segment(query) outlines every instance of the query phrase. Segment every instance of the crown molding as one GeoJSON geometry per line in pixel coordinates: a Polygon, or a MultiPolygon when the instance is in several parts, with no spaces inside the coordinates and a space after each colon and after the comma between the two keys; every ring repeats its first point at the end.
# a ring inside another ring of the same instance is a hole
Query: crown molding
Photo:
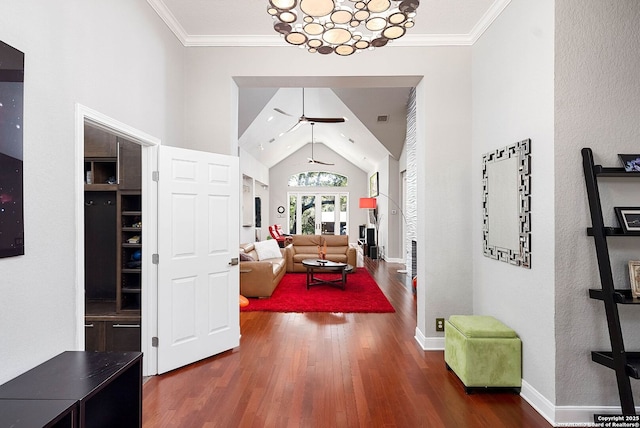
{"type": "Polygon", "coordinates": [[[508,5],[510,4],[511,0],[496,0],[487,11],[483,16],[476,24],[469,34],[471,40],[473,45],[484,33],[497,18],[508,5]]]}
{"type": "MultiPolygon", "coordinates": [[[[189,35],[167,7],[162,0],[146,0],[178,39],[186,47],[291,47],[280,35],[189,35]]],[[[469,34],[408,34],[400,39],[391,42],[386,46],[395,47],[470,46],[474,44],[509,4],[512,0],[495,0],[491,6],[474,27],[469,34]]]]}
{"type": "Polygon", "coordinates": [[[186,46],[185,42],[188,37],[188,35],[182,26],[175,17],[162,0],[147,0],[148,3],[165,23],[178,39],[182,44],[186,46]]]}

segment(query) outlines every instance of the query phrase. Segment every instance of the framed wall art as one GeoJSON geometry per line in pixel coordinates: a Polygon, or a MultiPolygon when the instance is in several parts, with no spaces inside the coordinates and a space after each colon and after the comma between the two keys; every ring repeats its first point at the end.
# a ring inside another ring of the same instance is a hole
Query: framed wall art
{"type": "Polygon", "coordinates": [[[0,41],[0,104],[2,108],[0,112],[0,257],[24,255],[23,192],[23,107],[24,85],[24,53],[0,41]]]}
{"type": "Polygon", "coordinates": [[[377,172],[370,176],[370,191],[369,195],[370,197],[374,197],[378,196],[379,192],[378,172],[377,172]]]}

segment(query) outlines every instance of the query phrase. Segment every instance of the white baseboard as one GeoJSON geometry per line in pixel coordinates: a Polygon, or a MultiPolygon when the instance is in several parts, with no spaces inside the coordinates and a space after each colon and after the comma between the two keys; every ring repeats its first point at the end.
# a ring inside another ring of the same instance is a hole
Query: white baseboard
{"type": "Polygon", "coordinates": [[[440,350],[444,350],[445,341],[444,343],[444,337],[428,337],[424,336],[422,332],[416,327],[415,334],[415,340],[419,343],[423,350],[428,351],[440,350]]]}
{"type": "MultiPolygon", "coordinates": [[[[602,425],[594,425],[594,414],[600,414],[621,415],[621,407],[617,406],[556,406],[556,413],[555,426],[560,427],[577,426],[577,424],[583,424],[587,426],[604,426],[602,425]]],[[[636,407],[635,409],[637,414],[640,408],[636,407]]]]}
{"type": "Polygon", "coordinates": [[[550,401],[523,379],[520,396],[524,399],[542,416],[550,423],[554,425],[556,414],[556,407],[550,401]]]}
{"type": "MultiPolygon", "coordinates": [[[[621,408],[618,406],[556,406],[523,379],[522,383],[521,396],[542,416],[555,427],[598,426],[594,424],[594,414],[600,414],[621,415],[621,408]]],[[[636,407],[636,413],[640,411],[640,407],[636,407]]]]}

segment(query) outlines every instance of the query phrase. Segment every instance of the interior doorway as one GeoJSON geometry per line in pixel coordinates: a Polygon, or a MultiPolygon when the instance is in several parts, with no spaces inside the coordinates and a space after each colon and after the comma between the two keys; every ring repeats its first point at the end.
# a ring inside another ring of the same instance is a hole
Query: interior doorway
{"type": "Polygon", "coordinates": [[[84,206],[85,274],[84,278],[85,308],[85,351],[141,351],[141,317],[143,230],[142,214],[141,155],[141,146],[98,127],[85,120],[84,127],[84,206]]]}
{"type": "Polygon", "coordinates": [[[157,151],[159,140],[107,116],[77,103],[76,108],[76,212],[77,223],[76,244],[77,251],[76,274],[76,314],[77,320],[76,349],[127,350],[136,347],[145,354],[143,375],[156,373],[157,355],[151,344],[151,338],[157,330],[156,297],[152,284],[157,283],[157,269],[151,261],[151,255],[157,247],[157,233],[146,233],[142,242],[142,231],[156,231],[157,187],[151,177],[157,163],[157,151]],[[85,130],[105,138],[103,142],[85,152],[85,130]],[[98,287],[91,283],[101,274],[95,275],[88,270],[99,269],[98,264],[108,271],[98,287]],[[94,239],[98,241],[98,245],[92,244],[94,239]],[[96,259],[101,263],[92,263],[96,259]],[[101,213],[94,217],[95,212],[101,213]]]}
{"type": "MultiPolygon", "coordinates": [[[[86,124],[138,145],[140,152],[140,190],[122,189],[122,194],[137,196],[139,207],[130,202],[121,202],[120,209],[116,206],[116,213],[124,225],[133,229],[119,232],[137,232],[143,239],[139,272],[120,272],[141,276],[138,288],[139,308],[126,307],[133,312],[139,311],[140,329],[140,351],[144,352],[143,376],[158,374],[161,362],[165,371],[230,349],[239,345],[239,308],[237,302],[239,287],[239,270],[237,259],[240,195],[238,157],[170,147],[160,147],[159,140],[124,124],[81,105],[76,105],[76,247],[76,313],[77,319],[76,350],[85,350],[85,192],[86,170],[84,138],[86,124]],[[170,344],[195,342],[188,328],[198,333],[197,342],[203,344],[180,354],[181,360],[167,369],[170,344]],[[211,256],[206,262],[188,263],[187,269],[176,271],[173,261],[187,259],[183,255],[190,250],[211,256]],[[167,205],[167,197],[171,198],[171,183],[190,181],[189,177],[193,178],[189,183],[198,189],[198,203],[192,194],[183,190],[173,194],[173,202],[167,205]],[[191,218],[205,218],[206,229],[189,227],[190,221],[167,222],[171,217],[192,213],[191,218]],[[178,301],[183,305],[172,305],[176,289],[183,285],[178,301]],[[158,185],[162,170],[167,171],[163,189],[158,185]],[[201,266],[217,270],[204,273],[194,271],[201,266]],[[159,262],[160,248],[164,249],[164,263],[159,262]],[[177,243],[177,248],[167,249],[167,243],[177,243]],[[215,292],[207,297],[203,296],[214,288],[215,292]],[[137,216],[142,219],[136,230],[137,216]],[[162,223],[163,235],[157,233],[162,223]],[[186,229],[191,229],[191,235],[185,233],[186,229]],[[158,210],[162,201],[164,210],[158,210]],[[184,203],[186,198],[194,203],[184,203]],[[171,271],[179,276],[171,276],[171,271]]],[[[121,251],[118,263],[131,261],[131,252],[121,251]]],[[[110,174],[103,186],[113,186],[110,174]]],[[[114,162],[117,177],[120,163],[114,162]]],[[[131,244],[137,245],[135,238],[131,244]]]]}

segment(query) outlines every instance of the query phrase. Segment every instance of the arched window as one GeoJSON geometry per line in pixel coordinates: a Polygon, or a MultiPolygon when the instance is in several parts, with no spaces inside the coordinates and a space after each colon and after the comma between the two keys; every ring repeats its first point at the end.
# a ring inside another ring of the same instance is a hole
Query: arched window
{"type": "Polygon", "coordinates": [[[290,176],[288,183],[288,186],[293,187],[347,187],[347,177],[342,175],[330,172],[315,172],[311,171],[309,172],[303,172],[290,176]]]}

